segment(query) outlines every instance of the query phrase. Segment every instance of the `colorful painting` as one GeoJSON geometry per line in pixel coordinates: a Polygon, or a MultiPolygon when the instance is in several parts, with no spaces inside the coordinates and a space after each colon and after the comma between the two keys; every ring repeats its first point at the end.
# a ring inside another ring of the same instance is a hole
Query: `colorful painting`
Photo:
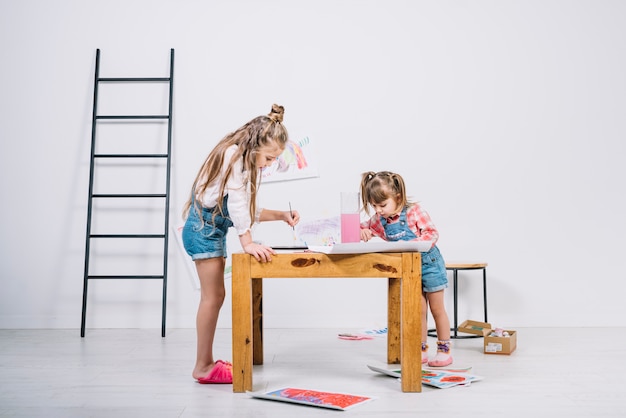
{"type": "Polygon", "coordinates": [[[260,393],[249,392],[251,396],[256,398],[294,403],[305,405],[321,407],[340,410],[345,410],[372,400],[373,398],[365,396],[361,396],[348,394],[293,388],[288,387],[286,388],[260,393]]]}
{"type": "MultiPolygon", "coordinates": [[[[430,368],[422,370],[422,384],[439,388],[448,388],[461,385],[466,386],[476,381],[482,380],[484,378],[469,373],[470,368],[459,368],[437,369],[430,368]]],[[[384,374],[388,376],[399,378],[401,377],[401,369],[387,369],[370,365],[367,366],[373,371],[384,374]]]]}
{"type": "Polygon", "coordinates": [[[438,370],[428,369],[430,370],[422,370],[422,382],[423,384],[439,388],[447,388],[462,385],[464,386],[481,379],[481,377],[465,373],[460,373],[438,370]]]}
{"type": "Polygon", "coordinates": [[[306,246],[310,245],[325,246],[331,246],[340,241],[340,216],[334,217],[301,222],[296,227],[297,236],[306,246]]]}
{"type": "Polygon", "coordinates": [[[318,173],[312,162],[312,153],[310,152],[311,142],[308,136],[296,141],[289,140],[283,152],[272,165],[262,170],[262,183],[292,180],[313,177],[317,177],[318,173]]]}

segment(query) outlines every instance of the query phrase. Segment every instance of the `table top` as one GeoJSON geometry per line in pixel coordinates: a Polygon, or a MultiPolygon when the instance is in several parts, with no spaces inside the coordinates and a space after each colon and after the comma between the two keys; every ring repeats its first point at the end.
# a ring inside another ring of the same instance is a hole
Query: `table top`
{"type": "Polygon", "coordinates": [[[305,251],[307,252],[279,252],[272,256],[272,262],[260,262],[248,254],[242,253],[233,253],[233,275],[237,274],[237,264],[248,255],[251,278],[276,278],[337,277],[354,278],[365,277],[398,278],[403,277],[403,271],[406,267],[404,263],[410,268],[414,259],[421,256],[419,252],[403,253],[370,253],[348,254],[327,254],[305,251]]]}

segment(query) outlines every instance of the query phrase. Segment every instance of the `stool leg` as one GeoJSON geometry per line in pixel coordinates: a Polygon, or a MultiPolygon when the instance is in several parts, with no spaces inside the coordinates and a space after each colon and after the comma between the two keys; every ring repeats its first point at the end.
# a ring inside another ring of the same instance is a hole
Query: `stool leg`
{"type": "Polygon", "coordinates": [[[483,271],[483,286],[484,306],[484,320],[487,324],[488,321],[487,308],[487,285],[486,268],[484,268],[483,271]]]}
{"type": "Polygon", "coordinates": [[[453,307],[454,313],[454,338],[458,337],[457,336],[458,328],[458,316],[457,312],[458,300],[458,270],[454,268],[453,273],[453,284],[454,288],[453,292],[454,298],[454,303],[453,307]]]}

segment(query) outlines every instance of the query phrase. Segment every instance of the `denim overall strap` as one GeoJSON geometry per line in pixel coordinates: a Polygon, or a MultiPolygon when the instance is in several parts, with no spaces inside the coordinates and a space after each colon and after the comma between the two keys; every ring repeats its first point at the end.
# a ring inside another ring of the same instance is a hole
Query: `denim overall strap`
{"type": "Polygon", "coordinates": [[[394,223],[389,223],[386,218],[382,217],[380,219],[382,225],[385,231],[385,235],[387,240],[392,241],[401,241],[399,240],[409,241],[418,238],[408,225],[407,218],[407,211],[406,206],[400,213],[398,221],[394,223]]]}

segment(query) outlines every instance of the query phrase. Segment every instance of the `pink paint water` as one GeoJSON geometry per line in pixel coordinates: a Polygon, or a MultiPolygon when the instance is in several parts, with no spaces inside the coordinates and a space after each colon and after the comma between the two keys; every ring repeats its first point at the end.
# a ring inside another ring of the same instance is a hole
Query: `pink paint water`
{"type": "Polygon", "coordinates": [[[341,214],[341,243],[351,243],[360,241],[360,215],[357,213],[350,213],[346,214],[341,214]]]}

